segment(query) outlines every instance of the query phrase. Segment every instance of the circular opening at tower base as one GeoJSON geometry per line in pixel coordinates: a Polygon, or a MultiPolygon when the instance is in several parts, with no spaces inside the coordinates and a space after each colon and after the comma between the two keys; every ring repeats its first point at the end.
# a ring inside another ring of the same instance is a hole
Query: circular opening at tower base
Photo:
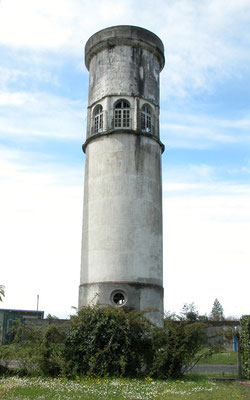
{"type": "Polygon", "coordinates": [[[127,302],[127,296],[125,292],[121,290],[116,290],[112,292],[110,298],[111,296],[111,300],[112,304],[118,307],[120,307],[124,306],[127,302]]]}

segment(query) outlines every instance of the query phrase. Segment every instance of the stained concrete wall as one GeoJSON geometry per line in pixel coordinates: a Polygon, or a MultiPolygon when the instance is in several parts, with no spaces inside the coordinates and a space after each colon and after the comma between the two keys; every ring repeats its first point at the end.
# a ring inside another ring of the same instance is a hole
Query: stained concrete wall
{"type": "MultiPolygon", "coordinates": [[[[140,310],[153,306],[163,313],[162,240],[162,200],[161,177],[161,155],[164,147],[159,140],[158,122],[159,108],[159,74],[164,65],[163,46],[159,38],[150,32],[136,27],[121,26],[109,28],[94,35],[87,43],[85,51],[85,61],[90,73],[87,139],[84,148],[86,155],[81,273],[79,295],[79,307],[93,303],[112,304],[112,292],[122,291],[126,298],[126,306],[140,310]],[[129,129],[115,129],[111,122],[114,115],[114,106],[119,98],[129,101],[131,123],[129,129]],[[140,109],[145,102],[152,108],[152,119],[157,128],[148,134],[141,132],[139,123],[140,109]],[[97,103],[103,105],[104,127],[102,132],[92,136],[93,110],[97,103]]],[[[152,314],[151,320],[159,324],[162,316],[152,314]]]]}
{"type": "Polygon", "coordinates": [[[121,95],[140,96],[152,101],[155,104],[159,105],[159,81],[160,65],[155,59],[154,55],[148,51],[141,48],[136,48],[129,46],[116,46],[109,49],[104,49],[93,57],[90,63],[89,94],[89,103],[91,104],[108,95],[121,95]]]}
{"type": "Polygon", "coordinates": [[[127,306],[140,310],[150,306],[162,309],[163,282],[162,271],[162,216],[161,199],[162,195],[161,186],[161,148],[158,142],[144,136],[125,133],[118,133],[103,137],[89,143],[86,150],[84,214],[82,254],[81,283],[85,285],[80,287],[80,303],[86,305],[90,303],[110,304],[110,295],[113,290],[122,288],[127,283],[132,285],[131,289],[125,288],[128,295],[127,306]]]}
{"type": "Polygon", "coordinates": [[[161,177],[161,149],[158,143],[144,136],[122,133],[108,136],[104,136],[90,143],[86,150],[85,200],[84,215],[83,258],[83,263],[87,262],[89,266],[94,264],[95,268],[83,268],[81,277],[83,281],[97,282],[102,281],[104,270],[106,280],[128,280],[162,284],[162,242],[161,177]]]}
{"type": "Polygon", "coordinates": [[[138,127],[139,110],[144,103],[148,102],[153,112],[154,134],[159,137],[159,75],[164,65],[164,49],[161,40],[151,32],[138,27],[128,26],[118,26],[116,27],[108,28],[93,35],[88,41],[85,48],[85,59],[86,65],[89,70],[89,90],[88,113],[87,137],[91,136],[91,128],[93,121],[93,110],[97,104],[102,104],[104,111],[104,117],[107,122],[105,125],[104,131],[113,129],[111,123],[114,112],[114,106],[117,96],[127,99],[135,112],[131,113],[132,123],[132,129],[137,131],[138,127]]]}

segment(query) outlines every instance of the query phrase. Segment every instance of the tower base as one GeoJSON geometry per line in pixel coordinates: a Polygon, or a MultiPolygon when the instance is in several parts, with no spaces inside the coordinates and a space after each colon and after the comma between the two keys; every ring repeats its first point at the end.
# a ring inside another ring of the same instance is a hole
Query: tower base
{"type": "Polygon", "coordinates": [[[129,310],[146,311],[145,316],[147,318],[154,324],[158,326],[163,326],[163,287],[159,285],[146,283],[134,282],[111,282],[99,282],[83,284],[79,286],[79,308],[91,305],[125,307],[129,310]]]}

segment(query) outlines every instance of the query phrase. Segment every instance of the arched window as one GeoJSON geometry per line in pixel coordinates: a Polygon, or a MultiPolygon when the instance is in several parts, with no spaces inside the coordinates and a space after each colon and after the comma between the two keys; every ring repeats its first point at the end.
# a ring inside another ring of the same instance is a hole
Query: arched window
{"type": "Polygon", "coordinates": [[[103,130],[103,109],[101,105],[97,105],[95,109],[94,110],[94,120],[93,129],[94,133],[102,132],[103,130]]]}
{"type": "Polygon", "coordinates": [[[114,128],[130,128],[130,104],[126,101],[122,100],[118,102],[115,107],[114,118],[114,128]]]}
{"type": "Polygon", "coordinates": [[[152,132],[152,112],[150,106],[149,106],[146,104],[144,104],[142,108],[141,115],[141,128],[143,132],[152,132]]]}

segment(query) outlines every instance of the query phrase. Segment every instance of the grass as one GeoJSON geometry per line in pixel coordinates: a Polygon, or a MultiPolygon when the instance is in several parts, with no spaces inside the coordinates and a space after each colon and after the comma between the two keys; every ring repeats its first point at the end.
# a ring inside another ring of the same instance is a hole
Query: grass
{"type": "Polygon", "coordinates": [[[205,365],[205,364],[210,365],[237,365],[237,353],[232,350],[225,350],[225,351],[215,354],[208,358],[201,359],[198,365],[200,364],[205,365]]]}
{"type": "Polygon", "coordinates": [[[9,377],[0,379],[0,396],[1,400],[29,400],[33,399],[40,400],[71,400],[75,399],[88,400],[122,400],[126,399],[150,400],[154,399],[163,400],[179,399],[186,400],[223,400],[240,399],[245,400],[249,399],[250,393],[249,387],[246,383],[234,382],[214,382],[204,377],[194,377],[181,380],[155,380],[148,378],[142,380],[130,379],[101,379],[87,378],[75,381],[63,379],[27,378],[9,377]]]}

